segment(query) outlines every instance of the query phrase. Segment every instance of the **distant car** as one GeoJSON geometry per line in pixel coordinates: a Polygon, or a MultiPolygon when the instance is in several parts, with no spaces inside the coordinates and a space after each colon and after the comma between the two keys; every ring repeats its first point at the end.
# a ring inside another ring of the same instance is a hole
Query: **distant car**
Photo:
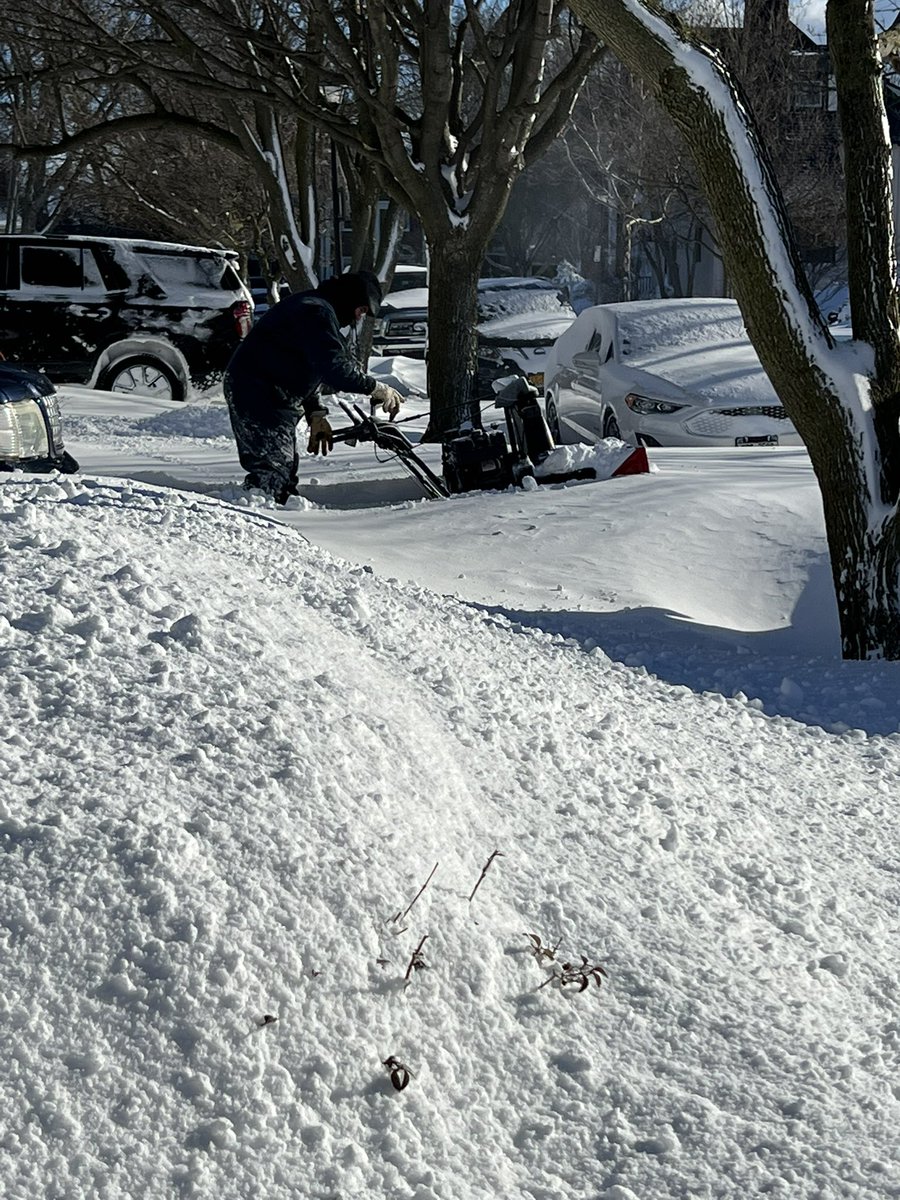
{"type": "Polygon", "coordinates": [[[222,250],[130,239],[72,236],[0,235],[0,351],[15,364],[43,370],[54,381],[84,383],[106,390],[182,401],[191,385],[206,387],[219,379],[235,347],[251,326],[252,296],[238,275],[236,254],[222,250]]]}
{"type": "Polygon", "coordinates": [[[738,305],[731,299],[644,300],[595,306],[584,310],[557,341],[548,356],[544,394],[547,423],[557,441],[591,443],[610,436],[645,446],[797,446],[803,444],[771,384],[748,337],[738,305]]]}
{"type": "Polygon", "coordinates": [[[380,355],[401,355],[420,358],[424,357],[427,344],[428,312],[428,289],[424,286],[389,292],[383,299],[374,322],[373,335],[373,352],[380,355]]]}
{"type": "MultiPolygon", "coordinates": [[[[541,277],[486,277],[478,281],[478,322],[479,355],[483,362],[502,364],[506,372],[542,374],[540,361],[532,366],[532,359],[540,359],[558,335],[576,315],[555,284],[541,277]]],[[[412,287],[415,276],[407,276],[402,290],[393,290],[384,298],[375,327],[373,345],[377,353],[423,357],[427,344],[428,322],[428,291],[426,286],[412,287]]],[[[425,268],[404,268],[408,272],[422,272],[425,268]]]]}
{"type": "Polygon", "coordinates": [[[557,286],[550,281],[539,278],[512,278],[508,279],[484,279],[479,282],[479,314],[482,320],[477,329],[479,362],[483,370],[486,363],[492,362],[502,374],[521,374],[538,390],[543,390],[546,358],[553,345],[576,318],[575,311],[557,286]]]}
{"type": "Polygon", "coordinates": [[[428,272],[427,267],[423,266],[407,264],[399,264],[395,267],[391,285],[391,294],[422,288],[427,288],[427,278],[428,272]]]}
{"type": "Polygon", "coordinates": [[[70,473],[78,469],[78,464],[64,448],[57,397],[53,384],[46,375],[16,367],[0,360],[0,471],[22,470],[31,471],[59,471],[70,473]]]}

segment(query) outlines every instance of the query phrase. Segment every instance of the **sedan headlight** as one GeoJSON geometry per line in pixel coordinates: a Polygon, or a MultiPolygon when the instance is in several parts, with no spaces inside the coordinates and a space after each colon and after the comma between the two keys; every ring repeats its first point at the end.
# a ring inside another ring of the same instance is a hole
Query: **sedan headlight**
{"type": "Polygon", "coordinates": [[[627,407],[640,414],[669,414],[674,413],[688,406],[659,400],[633,393],[629,393],[624,397],[627,407]]]}

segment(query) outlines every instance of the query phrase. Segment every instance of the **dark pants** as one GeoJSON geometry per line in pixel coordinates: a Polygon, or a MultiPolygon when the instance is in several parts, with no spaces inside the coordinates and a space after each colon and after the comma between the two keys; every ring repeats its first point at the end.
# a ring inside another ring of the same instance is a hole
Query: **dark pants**
{"type": "Polygon", "coordinates": [[[225,396],[241,465],[247,473],[244,487],[260,489],[273,496],[277,503],[284,504],[289,496],[297,494],[299,456],[296,445],[296,429],[303,412],[301,404],[278,389],[264,389],[258,385],[235,379],[226,373],[224,384],[225,396]]]}

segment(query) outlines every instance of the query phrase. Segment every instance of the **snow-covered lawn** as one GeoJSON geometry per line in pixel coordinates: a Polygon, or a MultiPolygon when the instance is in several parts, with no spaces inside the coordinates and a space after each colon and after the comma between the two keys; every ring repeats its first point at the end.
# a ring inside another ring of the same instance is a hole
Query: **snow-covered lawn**
{"type": "MultiPolygon", "coordinates": [[[[898,1197],[898,979],[900,667],[840,662],[818,493],[802,451],[655,451],[656,473],[597,483],[421,502],[412,481],[363,446],[308,465],[306,496],[286,512],[246,501],[221,400],[178,406],[70,392],[63,404],[67,439],[84,477],[0,480],[0,648],[5,787],[0,797],[3,1068],[0,1072],[0,1175],[8,1197],[207,1197],[411,1200],[664,1200],[685,1197],[898,1197]],[[556,975],[583,958],[607,972],[602,987],[560,989],[556,975]],[[383,1060],[404,1062],[413,1078],[396,1093],[383,1060]],[[532,933],[556,954],[536,958],[532,933]]],[[[415,386],[416,365],[385,363],[384,370],[415,386]]]]}

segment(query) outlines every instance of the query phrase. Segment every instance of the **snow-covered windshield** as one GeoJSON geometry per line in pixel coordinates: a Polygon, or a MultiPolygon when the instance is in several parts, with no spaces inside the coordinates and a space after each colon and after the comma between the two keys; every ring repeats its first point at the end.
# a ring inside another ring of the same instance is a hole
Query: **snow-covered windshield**
{"type": "Polygon", "coordinates": [[[650,302],[616,306],[619,349],[621,354],[632,362],[643,361],[649,358],[658,359],[660,354],[677,353],[703,346],[720,346],[746,341],[747,335],[739,308],[735,302],[718,300],[705,302],[687,301],[680,304],[672,301],[650,302]]]}

